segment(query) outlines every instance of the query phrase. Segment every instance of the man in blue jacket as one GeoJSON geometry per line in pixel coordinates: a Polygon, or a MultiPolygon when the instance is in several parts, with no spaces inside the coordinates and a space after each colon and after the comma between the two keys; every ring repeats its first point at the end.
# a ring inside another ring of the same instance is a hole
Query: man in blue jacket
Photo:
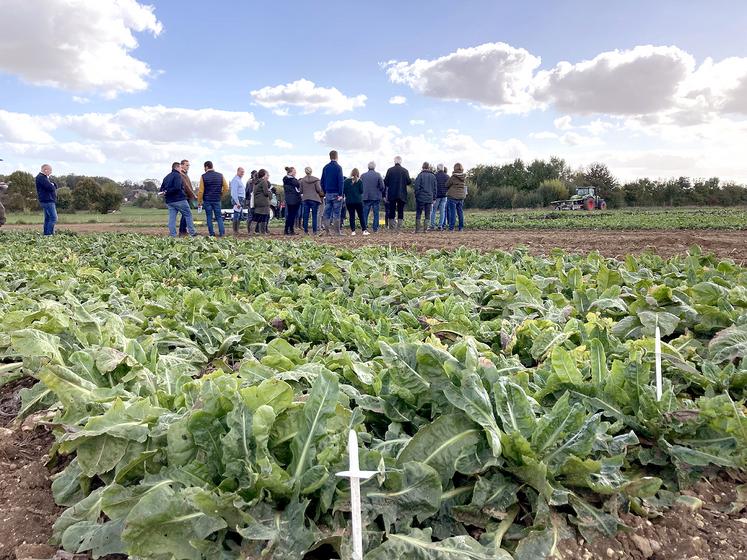
{"type": "Polygon", "coordinates": [[[215,171],[212,161],[205,161],[204,166],[205,173],[201,177],[197,197],[198,205],[204,208],[206,217],[208,231],[211,237],[215,235],[214,231],[212,218],[215,217],[218,225],[219,237],[223,237],[225,234],[224,223],[221,210],[221,200],[229,191],[229,186],[227,181],[223,175],[215,171]]]}
{"type": "Polygon", "coordinates": [[[57,185],[49,179],[52,172],[52,168],[48,163],[41,166],[41,172],[37,175],[35,180],[37,193],[40,206],[44,213],[43,235],[54,235],[54,227],[57,221],[56,203],[57,197],[57,185]]]}
{"type": "Polygon", "coordinates": [[[432,230],[437,228],[443,230],[446,222],[446,205],[447,199],[446,194],[447,190],[446,186],[449,176],[444,164],[438,164],[437,168],[438,172],[436,174],[437,186],[436,197],[433,204],[430,219],[430,227],[432,230]],[[436,224],[436,216],[438,212],[438,224],[436,224]]]}
{"type": "Polygon", "coordinates": [[[176,220],[177,213],[185,218],[189,235],[195,237],[196,233],[193,222],[191,211],[184,188],[182,173],[180,172],[181,166],[179,162],[173,162],[171,173],[164,178],[160,191],[165,195],[165,199],[169,212],[169,217],[168,224],[170,237],[177,237],[176,220]]]}
{"type": "Polygon", "coordinates": [[[344,181],[342,168],[337,161],[338,157],[337,151],[333,150],[329,153],[330,161],[323,169],[322,175],[320,181],[321,187],[325,194],[323,220],[323,231],[320,235],[326,230],[328,236],[333,232],[330,228],[333,227],[336,234],[342,236],[340,216],[343,198],[343,187],[344,181]]]}

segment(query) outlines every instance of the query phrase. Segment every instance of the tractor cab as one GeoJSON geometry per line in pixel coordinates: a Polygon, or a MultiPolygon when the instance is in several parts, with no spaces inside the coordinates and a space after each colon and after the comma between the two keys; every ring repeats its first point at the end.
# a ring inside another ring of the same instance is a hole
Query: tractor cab
{"type": "Polygon", "coordinates": [[[582,198],[588,196],[594,197],[595,195],[595,187],[591,186],[588,186],[584,187],[578,187],[576,193],[577,196],[582,198]]]}

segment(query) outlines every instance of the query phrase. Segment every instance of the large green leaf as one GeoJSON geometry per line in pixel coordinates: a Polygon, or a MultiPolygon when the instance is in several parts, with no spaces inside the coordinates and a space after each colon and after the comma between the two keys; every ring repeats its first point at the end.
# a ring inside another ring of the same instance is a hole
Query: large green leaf
{"type": "Polygon", "coordinates": [[[483,439],[482,429],[462,413],[455,413],[439,417],[433,422],[422,427],[412,438],[403,449],[397,460],[399,465],[415,461],[434,468],[438,473],[443,484],[450,480],[458,469],[458,465],[460,458],[473,452],[475,448],[483,439]]]}

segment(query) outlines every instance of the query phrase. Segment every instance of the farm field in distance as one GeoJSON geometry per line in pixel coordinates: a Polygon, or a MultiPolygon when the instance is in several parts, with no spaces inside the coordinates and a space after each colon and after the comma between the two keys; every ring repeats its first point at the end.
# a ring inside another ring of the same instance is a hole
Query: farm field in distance
{"type": "MultiPolygon", "coordinates": [[[[423,253],[389,246],[334,245],[263,240],[181,240],[133,234],[61,235],[44,240],[35,232],[2,231],[0,253],[0,403],[7,428],[0,432],[0,494],[38,512],[33,535],[41,545],[50,537],[69,552],[179,558],[347,558],[348,484],[333,475],[347,467],[347,430],[359,431],[362,468],[380,473],[362,486],[366,558],[534,559],[548,556],[637,558],[630,550],[682,551],[705,558],[741,558],[747,553],[744,525],[747,422],[744,400],[747,395],[747,270],[733,261],[695,251],[664,258],[653,254],[625,255],[618,259],[556,250],[540,257],[523,250],[494,252],[458,246],[459,234],[432,234],[451,241],[452,247],[423,253]],[[663,335],[664,398],[655,398],[653,336],[657,324],[663,335]],[[45,449],[55,478],[51,486],[30,476],[43,470],[45,449]],[[696,549],[690,537],[695,533],[709,536],[696,549]],[[11,481],[29,477],[22,493],[11,481]]],[[[29,538],[23,506],[0,523],[0,559],[29,538]]]]}
{"type": "MultiPolygon", "coordinates": [[[[639,230],[701,230],[705,229],[728,230],[747,230],[747,207],[683,207],[679,208],[629,208],[599,211],[558,211],[547,209],[525,210],[465,210],[466,228],[483,230],[498,229],[525,229],[529,230],[560,229],[639,230]]],[[[143,227],[165,227],[168,211],[160,209],[143,209],[124,205],[121,210],[111,214],[83,213],[59,213],[59,224],[110,225],[113,229],[120,225],[143,227]]],[[[10,212],[7,218],[9,225],[21,225],[42,224],[42,212],[15,213],[10,212]]],[[[406,222],[414,227],[415,212],[406,212],[406,222]]],[[[193,212],[194,219],[204,225],[204,215],[193,212]]],[[[282,220],[273,220],[273,226],[282,226],[282,220]]]]}

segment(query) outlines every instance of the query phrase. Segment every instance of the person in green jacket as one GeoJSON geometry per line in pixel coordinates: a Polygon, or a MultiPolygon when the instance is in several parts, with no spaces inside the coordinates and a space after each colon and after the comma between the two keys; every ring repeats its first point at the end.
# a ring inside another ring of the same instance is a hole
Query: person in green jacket
{"type": "Polygon", "coordinates": [[[369,235],[363,216],[363,202],[362,198],[363,192],[363,183],[360,178],[359,169],[355,168],[351,172],[351,177],[345,180],[343,188],[344,195],[348,212],[351,231],[351,235],[356,236],[356,229],[355,218],[357,214],[360,225],[361,225],[362,235],[366,236],[369,235]]]}
{"type": "Polygon", "coordinates": [[[254,186],[253,191],[254,210],[253,219],[258,225],[260,234],[269,234],[268,226],[271,202],[271,193],[268,172],[264,169],[260,169],[257,175],[257,180],[254,186]]]}

